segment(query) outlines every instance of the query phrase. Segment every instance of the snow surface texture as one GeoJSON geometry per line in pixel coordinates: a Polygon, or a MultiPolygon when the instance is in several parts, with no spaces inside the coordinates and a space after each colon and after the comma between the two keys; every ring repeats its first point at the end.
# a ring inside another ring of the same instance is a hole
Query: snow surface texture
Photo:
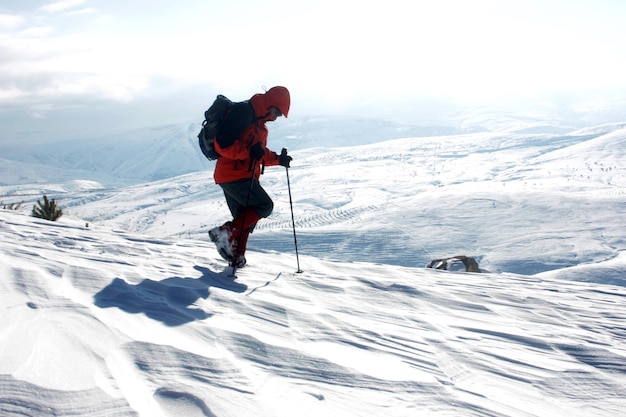
{"type": "Polygon", "coordinates": [[[626,412],[626,237],[626,130],[616,126],[573,132],[569,135],[496,133],[397,140],[351,148],[307,149],[296,152],[290,172],[302,272],[297,273],[284,168],[268,168],[262,181],[276,202],[275,214],[262,222],[250,239],[249,264],[232,279],[205,232],[229,217],[220,190],[212,182],[209,171],[123,188],[107,188],[91,180],[0,187],[5,203],[25,201],[22,211],[0,210],[0,416],[380,416],[452,415],[465,416],[617,416],[626,412]],[[478,274],[438,271],[422,268],[430,259],[463,254],[474,257],[491,273],[478,274]],[[57,198],[66,215],[54,223],[29,217],[30,204],[44,193],[57,198]]]}

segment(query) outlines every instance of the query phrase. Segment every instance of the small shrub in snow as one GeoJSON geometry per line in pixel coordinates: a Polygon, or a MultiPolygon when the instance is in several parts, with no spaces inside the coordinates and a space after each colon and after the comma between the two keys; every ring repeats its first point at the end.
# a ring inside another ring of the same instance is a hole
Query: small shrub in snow
{"type": "Polygon", "coordinates": [[[32,217],[40,218],[52,221],[58,220],[63,214],[62,210],[58,209],[56,203],[55,199],[50,200],[44,195],[43,197],[44,201],[42,204],[38,199],[37,204],[33,206],[32,213],[32,217]]]}
{"type": "Polygon", "coordinates": [[[9,204],[2,204],[2,208],[5,210],[14,210],[16,211],[20,209],[22,205],[22,203],[17,203],[19,204],[13,203],[9,204]]]}

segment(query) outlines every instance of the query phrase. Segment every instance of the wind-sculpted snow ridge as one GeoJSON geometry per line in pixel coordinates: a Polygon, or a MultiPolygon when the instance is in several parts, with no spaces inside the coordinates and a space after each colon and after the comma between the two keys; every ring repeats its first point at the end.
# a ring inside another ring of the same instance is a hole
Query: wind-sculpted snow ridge
{"type": "Polygon", "coordinates": [[[102,417],[128,417],[139,415],[122,399],[114,399],[98,388],[79,391],[74,391],[50,389],[19,380],[7,375],[0,375],[0,410],[3,416],[87,416],[102,417]]]}
{"type": "MultiPolygon", "coordinates": [[[[626,288],[619,286],[554,279],[549,272],[535,277],[510,274],[468,274],[358,262],[328,261],[301,255],[302,273],[296,273],[295,257],[287,253],[248,252],[249,266],[237,272],[234,280],[210,243],[196,240],[173,240],[86,226],[67,217],[53,224],[11,211],[0,210],[0,416],[168,416],[238,417],[243,416],[413,416],[417,415],[480,416],[616,416],[626,410],[626,288]]],[[[594,275],[591,265],[577,273],[594,275]]]]}

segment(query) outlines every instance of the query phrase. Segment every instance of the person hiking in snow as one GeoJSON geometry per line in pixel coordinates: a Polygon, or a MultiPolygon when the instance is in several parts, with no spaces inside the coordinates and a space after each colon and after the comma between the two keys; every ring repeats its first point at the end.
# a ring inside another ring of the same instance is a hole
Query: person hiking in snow
{"type": "Polygon", "coordinates": [[[247,101],[234,103],[229,112],[225,115],[215,139],[215,149],[221,156],[216,163],[213,180],[223,189],[227,204],[234,219],[209,231],[210,238],[216,245],[218,252],[232,266],[240,268],[246,265],[245,253],[248,237],[260,219],[268,217],[273,209],[273,201],[260,184],[259,179],[265,167],[281,165],[288,168],[292,159],[284,148],[280,155],[267,148],[268,130],[265,123],[274,121],[281,116],[287,117],[290,106],[290,94],[286,87],[279,86],[270,88],[266,93],[256,94],[247,101]]]}

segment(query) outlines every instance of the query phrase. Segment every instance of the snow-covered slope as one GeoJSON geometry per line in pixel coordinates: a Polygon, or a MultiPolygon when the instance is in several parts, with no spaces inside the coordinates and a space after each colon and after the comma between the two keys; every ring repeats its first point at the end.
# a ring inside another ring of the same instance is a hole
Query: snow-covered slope
{"type": "MultiPolygon", "coordinates": [[[[626,130],[617,125],[615,130],[588,130],[565,135],[499,132],[437,137],[399,139],[356,147],[312,148],[294,152],[294,161],[290,173],[296,225],[302,253],[327,259],[369,261],[406,266],[424,266],[432,259],[461,254],[477,257],[482,267],[490,271],[530,274],[582,264],[600,262],[616,257],[626,244],[621,225],[626,224],[624,205],[626,194],[626,130]]],[[[152,235],[160,238],[183,237],[206,240],[208,229],[229,219],[229,215],[220,188],[214,185],[210,168],[204,171],[119,189],[74,181],[54,186],[20,186],[2,187],[6,203],[26,201],[25,208],[47,190],[50,197],[57,197],[67,214],[95,224],[105,224],[124,230],[152,235]]],[[[259,250],[293,251],[291,216],[285,171],[280,167],[266,168],[263,183],[275,200],[275,210],[270,218],[260,222],[250,241],[251,248],[259,250]]]]}
{"type": "Polygon", "coordinates": [[[626,410],[626,349],[623,323],[626,319],[625,288],[615,286],[509,274],[467,274],[355,262],[330,262],[307,256],[301,258],[303,273],[295,273],[295,258],[292,254],[250,252],[250,267],[240,271],[235,281],[223,273],[224,265],[207,242],[184,239],[162,239],[90,226],[66,218],[55,224],[9,211],[0,211],[0,413],[4,416],[294,416],[413,416],[417,415],[538,416],[616,416],[626,410]]]}
{"type": "Polygon", "coordinates": [[[302,273],[298,273],[285,171],[282,167],[268,167],[262,181],[276,203],[273,216],[260,222],[250,240],[247,266],[233,281],[206,234],[207,229],[230,218],[220,188],[213,184],[211,169],[120,188],[98,177],[68,176],[58,183],[33,164],[33,181],[11,183],[13,162],[3,162],[2,204],[25,202],[20,211],[0,210],[0,415],[7,416],[363,416],[468,415],[491,416],[617,416],[626,411],[626,304],[626,238],[622,227],[626,222],[626,131],[621,125],[588,128],[565,135],[510,131],[394,140],[353,147],[294,150],[294,166],[289,170],[302,273]],[[423,267],[431,259],[463,254],[475,257],[487,274],[437,272],[423,267]],[[55,223],[29,217],[30,206],[44,194],[57,199],[66,214],[55,223]]]}

